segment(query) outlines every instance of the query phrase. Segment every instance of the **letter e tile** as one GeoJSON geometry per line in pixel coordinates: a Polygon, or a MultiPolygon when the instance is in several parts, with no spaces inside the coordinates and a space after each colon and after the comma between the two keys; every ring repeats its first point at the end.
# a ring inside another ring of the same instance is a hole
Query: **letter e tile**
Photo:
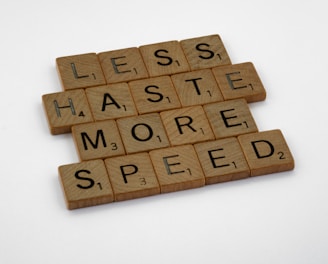
{"type": "Polygon", "coordinates": [[[159,184],[150,159],[148,153],[137,153],[139,154],[134,154],[106,159],[105,162],[113,189],[115,197],[115,201],[119,201],[143,197],[158,194],[160,193],[160,189],[159,184]]]}
{"type": "Polygon", "coordinates": [[[168,148],[159,150],[154,150],[149,153],[157,175],[161,188],[161,193],[165,193],[172,192],[194,188],[201,187],[205,185],[205,180],[201,166],[198,159],[195,151],[192,145],[182,145],[184,146],[172,147],[168,148]]]}
{"type": "Polygon", "coordinates": [[[206,184],[211,184],[235,180],[245,178],[250,176],[250,171],[247,163],[238,141],[235,137],[228,138],[214,141],[199,143],[194,145],[196,152],[198,156],[204,172],[205,176],[206,184]]]}
{"type": "Polygon", "coordinates": [[[212,128],[217,139],[235,136],[248,133],[257,132],[258,130],[254,119],[253,118],[248,105],[245,99],[237,99],[233,100],[215,103],[209,104],[203,106],[212,128]]]}
{"type": "Polygon", "coordinates": [[[289,148],[281,131],[277,129],[275,130],[265,131],[257,133],[248,134],[239,136],[238,139],[240,143],[251,171],[251,176],[255,176],[290,170],[294,169],[294,160],[289,148]]]}
{"type": "Polygon", "coordinates": [[[140,53],[138,48],[130,48],[99,53],[98,57],[104,72],[105,77],[108,84],[121,82],[125,82],[129,81],[148,77],[148,74],[140,53]]]}
{"type": "Polygon", "coordinates": [[[251,62],[244,63],[217,67],[212,69],[213,72],[225,100],[228,100],[240,98],[245,98],[249,104],[250,102],[263,101],[266,97],[266,92],[262,83],[254,66],[251,62]]]}
{"type": "Polygon", "coordinates": [[[94,160],[90,161],[60,166],[58,169],[60,182],[65,195],[65,198],[68,209],[74,209],[107,203],[114,202],[114,196],[105,166],[103,160],[94,160]]]}

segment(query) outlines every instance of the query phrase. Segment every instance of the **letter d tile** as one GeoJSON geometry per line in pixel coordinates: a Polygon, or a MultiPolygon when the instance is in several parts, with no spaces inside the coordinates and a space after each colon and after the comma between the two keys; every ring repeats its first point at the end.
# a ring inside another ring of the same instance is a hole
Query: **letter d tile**
{"type": "Polygon", "coordinates": [[[242,135],[238,137],[240,143],[251,171],[251,176],[256,176],[279,172],[290,170],[294,169],[294,160],[289,148],[281,131],[277,129],[277,130],[266,131],[262,132],[242,135]]]}

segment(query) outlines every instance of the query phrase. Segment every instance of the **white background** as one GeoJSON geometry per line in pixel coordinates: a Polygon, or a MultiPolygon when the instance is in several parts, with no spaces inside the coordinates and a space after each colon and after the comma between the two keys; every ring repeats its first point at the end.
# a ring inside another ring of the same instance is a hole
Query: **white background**
{"type": "Polygon", "coordinates": [[[1,1],[0,16],[0,116],[0,144],[1,156],[0,181],[0,263],[80,263],[252,263],[328,263],[328,178],[327,167],[328,105],[327,101],[328,41],[327,34],[328,16],[327,0],[299,1],[243,1],[170,1],[123,1],[80,1],[35,1],[1,1]],[[202,188],[70,211],[66,209],[63,194],[58,181],[57,166],[77,162],[78,158],[71,135],[50,136],[41,101],[42,94],[62,91],[55,67],[55,58],[75,54],[106,51],[172,40],[179,40],[211,34],[220,34],[233,63],[253,61],[267,91],[267,101],[250,104],[252,113],[260,131],[281,128],[295,159],[296,165],[294,171],[252,178],[245,180],[208,186],[202,188]]]}

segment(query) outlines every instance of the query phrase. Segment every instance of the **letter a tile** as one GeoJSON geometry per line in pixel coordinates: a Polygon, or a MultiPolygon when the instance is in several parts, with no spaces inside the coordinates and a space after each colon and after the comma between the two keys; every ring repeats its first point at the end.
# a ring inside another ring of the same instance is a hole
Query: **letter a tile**
{"type": "Polygon", "coordinates": [[[58,169],[60,182],[65,195],[66,202],[68,209],[74,209],[107,203],[114,202],[114,196],[105,166],[103,160],[94,160],[90,161],[60,166],[58,169]]]}
{"type": "Polygon", "coordinates": [[[128,85],[127,83],[118,83],[104,86],[94,87],[86,89],[86,94],[95,120],[117,119],[118,118],[137,115],[137,111],[128,85]]]}
{"type": "Polygon", "coordinates": [[[255,176],[284,171],[291,170],[294,168],[294,160],[287,144],[281,131],[277,129],[277,130],[266,131],[262,132],[243,135],[239,136],[238,139],[240,143],[251,171],[251,176],[255,176]]]}

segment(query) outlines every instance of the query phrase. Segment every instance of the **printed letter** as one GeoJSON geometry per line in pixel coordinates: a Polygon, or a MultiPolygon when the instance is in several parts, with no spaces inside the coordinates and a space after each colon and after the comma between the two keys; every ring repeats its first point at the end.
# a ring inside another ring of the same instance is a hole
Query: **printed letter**
{"type": "Polygon", "coordinates": [[[136,165],[132,164],[130,164],[126,165],[120,166],[120,168],[124,181],[125,184],[129,183],[128,182],[126,176],[129,176],[134,174],[138,172],[138,167],[136,165]],[[132,170],[132,172],[130,169],[130,172],[127,172],[124,170],[129,168],[133,169],[132,170]]]}
{"type": "Polygon", "coordinates": [[[272,156],[274,152],[274,147],[269,141],[265,140],[259,140],[257,141],[252,141],[251,143],[256,154],[257,158],[264,158],[272,156]],[[261,144],[262,146],[262,153],[260,153],[257,147],[257,144],[261,144]],[[267,151],[263,153],[263,144],[266,144],[268,146],[267,151]]]}

